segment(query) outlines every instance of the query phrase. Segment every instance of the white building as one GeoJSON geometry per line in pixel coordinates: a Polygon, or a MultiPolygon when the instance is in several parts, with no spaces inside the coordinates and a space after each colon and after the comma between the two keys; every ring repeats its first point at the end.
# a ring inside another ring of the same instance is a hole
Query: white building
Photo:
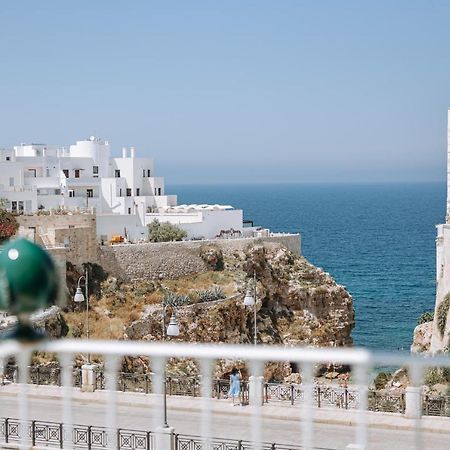
{"type": "Polygon", "coordinates": [[[450,308],[445,312],[445,307],[441,313],[439,307],[450,293],[450,108],[448,114],[448,132],[447,155],[448,159],[447,164],[447,198],[446,223],[437,226],[436,253],[436,301],[430,349],[432,353],[438,352],[450,347],[450,308]],[[444,329],[439,329],[438,320],[442,312],[446,314],[443,323],[445,324],[444,329]]]}
{"type": "Polygon", "coordinates": [[[97,234],[99,239],[108,240],[114,235],[126,236],[131,240],[145,239],[147,235],[147,225],[155,219],[176,224],[187,231],[189,238],[213,238],[223,230],[235,230],[242,233],[243,215],[242,210],[236,210],[230,206],[212,205],[185,205],[177,207],[177,195],[165,195],[164,178],[155,176],[154,165],[152,158],[138,158],[134,148],[122,148],[122,158],[111,157],[111,148],[108,142],[95,137],[91,137],[68,147],[55,147],[42,144],[19,145],[11,149],[0,150],[0,197],[6,200],[7,209],[18,214],[31,214],[41,211],[64,210],[71,212],[95,209],[97,217],[97,234]]]}

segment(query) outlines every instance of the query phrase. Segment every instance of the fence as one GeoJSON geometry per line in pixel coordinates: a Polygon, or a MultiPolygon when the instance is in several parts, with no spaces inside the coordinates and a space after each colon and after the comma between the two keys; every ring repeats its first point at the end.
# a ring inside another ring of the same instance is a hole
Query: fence
{"type": "MultiPolygon", "coordinates": [[[[103,427],[77,425],[67,426],[62,423],[37,421],[31,421],[24,426],[17,419],[7,418],[0,418],[0,442],[7,444],[19,442],[24,435],[30,437],[32,446],[51,447],[63,449],[71,446],[78,449],[96,450],[109,448],[112,439],[118,450],[155,450],[155,442],[151,431],[141,431],[125,429],[118,429],[113,432],[103,427]]],[[[219,438],[211,438],[208,445],[215,450],[251,450],[255,447],[250,441],[219,438]]],[[[206,441],[200,436],[174,434],[175,450],[204,450],[206,441]]],[[[300,446],[272,443],[262,443],[260,450],[303,450],[300,446]]],[[[333,450],[315,447],[315,450],[333,450]]]]}
{"type": "MultiPolygon", "coordinates": [[[[236,444],[221,444],[217,449],[237,449],[238,442],[245,447],[247,441],[251,443],[253,449],[265,450],[263,418],[264,412],[263,401],[266,394],[266,401],[276,397],[300,403],[294,415],[299,424],[292,428],[292,433],[301,431],[294,443],[310,450],[321,444],[324,436],[313,427],[314,417],[318,410],[313,406],[339,405],[355,411],[352,421],[353,436],[345,436],[349,444],[355,444],[362,448],[367,448],[369,439],[368,428],[369,415],[368,408],[376,410],[385,408],[386,400],[368,393],[370,369],[375,366],[401,366],[407,368],[410,378],[416,386],[421,386],[423,370],[428,366],[450,367],[450,358],[446,355],[424,358],[415,356],[371,353],[362,349],[325,349],[199,344],[142,342],[125,341],[111,342],[104,341],[56,340],[24,345],[14,341],[8,341],[0,344],[0,360],[5,361],[14,356],[18,364],[18,420],[7,425],[5,431],[9,439],[16,439],[23,448],[33,444],[33,439],[40,439],[64,442],[67,435],[69,446],[76,447],[79,440],[85,442],[93,448],[125,448],[120,442],[120,432],[131,433],[118,427],[117,381],[121,358],[125,356],[149,358],[154,374],[148,389],[152,391],[151,430],[158,436],[163,436],[161,425],[167,408],[164,392],[164,376],[166,363],[169,358],[186,358],[195,360],[200,364],[201,382],[195,384],[195,395],[200,394],[198,416],[199,438],[209,443],[212,439],[214,409],[210,397],[215,388],[212,376],[215,359],[246,360],[250,376],[249,381],[250,405],[247,418],[240,423],[241,430],[230,429],[230,434],[245,431],[245,441],[239,441],[239,436],[228,436],[236,444]],[[32,432],[20,432],[29,422],[31,411],[26,382],[29,378],[29,364],[34,351],[55,353],[61,364],[58,379],[61,384],[63,427],[47,427],[37,420],[32,421],[32,432]],[[73,362],[79,353],[104,355],[105,369],[102,383],[109,393],[105,398],[104,413],[95,417],[104,422],[104,427],[82,426],[80,433],[73,431],[73,409],[72,389],[74,376],[73,362]],[[313,370],[316,365],[326,364],[330,361],[351,367],[355,388],[342,391],[321,391],[314,386],[313,370]],[[264,395],[263,370],[265,362],[293,362],[297,362],[302,374],[302,388],[268,385],[264,395]]],[[[421,436],[420,409],[420,390],[406,401],[407,409],[414,412],[410,424],[415,436],[421,436]]],[[[186,450],[198,448],[191,438],[177,436],[177,449],[186,450]]],[[[428,403],[428,411],[441,414],[448,409],[448,397],[443,404],[428,403]]],[[[404,401],[400,397],[389,399],[391,408],[403,408],[404,401]]],[[[423,448],[419,438],[408,444],[408,450],[423,448]]],[[[163,445],[158,446],[157,450],[173,450],[172,441],[165,440],[163,445]]],[[[185,385],[174,385],[173,394],[192,388],[185,385]]],[[[227,385],[219,385],[218,391],[223,393],[227,385]]]]}
{"type": "MultiPolygon", "coordinates": [[[[357,409],[359,405],[359,399],[358,390],[350,386],[345,388],[322,384],[318,384],[313,387],[313,405],[319,408],[328,407],[334,407],[342,409],[357,409]]],[[[263,399],[264,403],[280,402],[294,405],[302,403],[304,399],[303,385],[299,384],[275,383],[264,383],[264,390],[263,399]]],[[[405,393],[390,393],[368,390],[368,410],[379,412],[405,413],[405,393]]],[[[124,392],[138,392],[149,394],[152,390],[152,373],[137,373],[117,372],[117,389],[124,392]]],[[[197,397],[201,395],[201,385],[199,377],[182,377],[166,376],[167,395],[193,396],[197,397]]],[[[61,385],[61,366],[29,366],[29,383],[40,385],[61,385]]],[[[435,396],[423,395],[422,400],[422,414],[432,416],[450,416],[450,396],[435,396]]],[[[227,398],[230,384],[228,379],[213,379],[211,397],[219,399],[227,398]]],[[[99,368],[95,374],[96,381],[95,385],[96,389],[105,389],[105,372],[99,368]]],[[[244,381],[241,384],[241,403],[248,404],[248,382],[244,381]]],[[[81,386],[81,369],[74,368],[72,374],[73,386],[81,386]]],[[[17,379],[17,366],[8,366],[5,372],[10,380],[17,379]]]]}

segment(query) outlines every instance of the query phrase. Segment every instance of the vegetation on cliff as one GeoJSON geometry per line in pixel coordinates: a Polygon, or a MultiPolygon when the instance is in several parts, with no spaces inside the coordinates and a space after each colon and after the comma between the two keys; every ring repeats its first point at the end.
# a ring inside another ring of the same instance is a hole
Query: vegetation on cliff
{"type": "Polygon", "coordinates": [[[188,235],[184,230],[175,225],[173,225],[167,222],[162,223],[155,219],[148,226],[148,236],[150,242],[161,242],[180,241],[188,235]]]}
{"type": "Polygon", "coordinates": [[[13,236],[14,236],[18,229],[19,225],[14,215],[6,210],[4,207],[4,202],[0,200],[0,244],[7,240],[13,236]]]}
{"type": "MultiPolygon", "coordinates": [[[[251,343],[254,330],[253,309],[244,307],[243,297],[255,274],[257,293],[257,340],[263,344],[330,346],[344,346],[352,344],[351,331],[354,325],[354,311],[351,296],[326,273],[310,264],[305,258],[296,256],[279,244],[258,243],[224,257],[218,247],[205,245],[198,251],[211,270],[172,280],[160,279],[155,281],[141,280],[135,283],[122,283],[111,277],[102,282],[98,296],[91,297],[91,336],[98,338],[149,340],[160,340],[162,336],[161,323],[163,302],[169,308],[168,314],[175,308],[180,326],[179,340],[197,342],[251,343]],[[183,298],[183,302],[172,302],[166,299],[183,298]]],[[[66,317],[72,336],[83,336],[85,317],[79,310],[67,312],[66,317]]],[[[268,364],[266,368],[266,379],[284,379],[291,374],[292,369],[289,364],[268,364]]],[[[144,359],[134,359],[126,358],[124,370],[142,371],[149,362],[144,359]]],[[[171,361],[168,366],[173,369],[195,371],[195,364],[188,361],[171,361]]],[[[223,375],[234,362],[218,361],[217,375],[223,375]]]]}

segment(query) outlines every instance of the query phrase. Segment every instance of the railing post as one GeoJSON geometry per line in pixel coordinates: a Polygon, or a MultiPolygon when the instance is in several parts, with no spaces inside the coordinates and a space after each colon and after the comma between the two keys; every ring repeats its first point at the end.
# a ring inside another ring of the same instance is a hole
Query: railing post
{"type": "Polygon", "coordinates": [[[242,440],[239,440],[238,443],[237,450],[242,450],[242,440]]]}
{"type": "Polygon", "coordinates": [[[92,427],[90,426],[88,426],[87,431],[87,444],[88,450],[91,450],[92,441],[91,430],[92,427]]]}
{"type": "Polygon", "coordinates": [[[36,446],[35,433],[35,421],[33,420],[31,424],[31,434],[32,446],[34,447],[36,446]]]}
{"type": "Polygon", "coordinates": [[[96,378],[95,365],[91,364],[84,364],[81,369],[81,390],[84,392],[93,392],[96,387],[96,378]]]}
{"type": "Polygon", "coordinates": [[[321,394],[320,386],[317,386],[317,405],[319,409],[321,406],[321,400],[320,396],[321,394]]]}
{"type": "Polygon", "coordinates": [[[263,405],[264,401],[264,376],[250,376],[248,381],[249,397],[249,404],[253,406],[259,406],[263,405]]]}
{"type": "Polygon", "coordinates": [[[154,434],[155,438],[155,450],[174,450],[176,442],[175,436],[174,429],[170,427],[160,427],[156,429],[154,434]]]}
{"type": "Polygon", "coordinates": [[[345,409],[348,409],[348,389],[346,386],[344,389],[344,401],[345,409]]]}
{"type": "Polygon", "coordinates": [[[117,430],[116,441],[117,439],[116,445],[117,443],[117,450],[120,450],[120,435],[121,431],[119,427],[117,430]]]}
{"type": "Polygon", "coordinates": [[[292,383],[290,386],[290,393],[291,401],[291,405],[294,405],[294,386],[292,383]]]}
{"type": "Polygon", "coordinates": [[[149,392],[149,379],[148,374],[145,374],[145,391],[147,395],[149,392]]]}
{"type": "Polygon", "coordinates": [[[60,423],[59,426],[59,437],[60,449],[63,449],[64,445],[64,434],[63,423],[60,423]]]}
{"type": "Polygon", "coordinates": [[[415,386],[408,386],[405,391],[405,417],[410,418],[420,418],[422,414],[421,395],[421,387],[415,386]]]}
{"type": "MultiPolygon", "coordinates": [[[[37,366],[36,375],[36,385],[39,386],[40,382],[40,370],[39,366],[37,366]]],[[[30,378],[31,376],[31,369],[30,371],[30,378]]]]}
{"type": "Polygon", "coordinates": [[[151,432],[147,432],[146,439],[146,450],[151,450],[151,432]]]}
{"type": "Polygon", "coordinates": [[[268,403],[269,399],[268,398],[268,383],[264,383],[264,393],[265,403],[268,403]]]}
{"type": "Polygon", "coordinates": [[[9,437],[9,419],[7,418],[5,418],[5,443],[8,443],[9,437]]]}

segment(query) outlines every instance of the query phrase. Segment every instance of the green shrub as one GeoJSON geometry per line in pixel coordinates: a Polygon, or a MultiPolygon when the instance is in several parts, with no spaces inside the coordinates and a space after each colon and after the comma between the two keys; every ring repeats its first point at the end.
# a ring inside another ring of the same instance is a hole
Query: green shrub
{"type": "Polygon", "coordinates": [[[429,311],[422,313],[417,322],[418,325],[424,324],[422,323],[432,322],[434,319],[434,313],[429,311]]]}
{"type": "Polygon", "coordinates": [[[444,333],[446,325],[447,317],[450,305],[450,293],[448,293],[444,298],[444,299],[439,305],[437,309],[437,326],[439,331],[442,337],[444,333]]]}
{"type": "Polygon", "coordinates": [[[196,291],[196,295],[198,296],[198,301],[201,302],[209,302],[223,299],[227,298],[221,287],[217,286],[214,286],[214,288],[206,290],[200,291],[196,291]]]}
{"type": "Polygon", "coordinates": [[[181,294],[177,294],[171,291],[166,291],[164,296],[163,301],[164,306],[177,307],[185,305],[191,303],[191,298],[187,295],[181,294]]]}
{"type": "Polygon", "coordinates": [[[186,231],[178,227],[167,222],[161,223],[156,219],[148,225],[149,239],[150,242],[161,242],[180,241],[187,236],[186,231]]]}

